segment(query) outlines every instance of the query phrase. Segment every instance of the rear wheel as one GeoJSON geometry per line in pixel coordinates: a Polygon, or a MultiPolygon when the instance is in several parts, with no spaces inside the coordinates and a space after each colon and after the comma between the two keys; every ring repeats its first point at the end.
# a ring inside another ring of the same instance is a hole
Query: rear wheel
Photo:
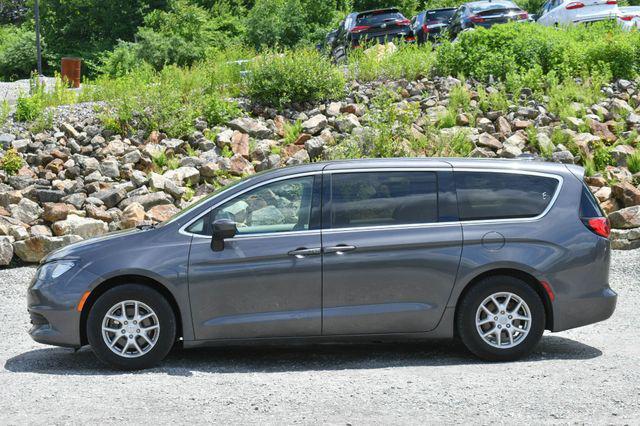
{"type": "Polygon", "coordinates": [[[462,341],[468,349],[480,358],[492,361],[506,361],[515,360],[530,354],[541,338],[545,327],[545,312],[543,303],[538,294],[525,282],[517,278],[505,276],[487,277],[478,282],[461,300],[456,321],[457,329],[462,341]]]}
{"type": "Polygon", "coordinates": [[[161,294],[146,286],[135,284],[126,284],[109,290],[99,297],[92,307],[87,320],[87,337],[93,351],[100,360],[113,367],[121,369],[141,369],[150,367],[163,360],[174,344],[176,333],[176,321],[172,308],[161,294]]]}

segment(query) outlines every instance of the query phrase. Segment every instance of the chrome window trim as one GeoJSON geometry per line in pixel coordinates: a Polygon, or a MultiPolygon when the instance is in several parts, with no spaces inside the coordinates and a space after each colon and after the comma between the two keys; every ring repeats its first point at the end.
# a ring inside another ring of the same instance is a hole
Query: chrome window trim
{"type": "MultiPolygon", "coordinates": [[[[429,172],[443,171],[464,172],[506,173],[537,176],[555,179],[558,183],[556,190],[551,200],[545,209],[540,215],[529,218],[513,218],[436,222],[393,225],[383,225],[363,227],[332,228],[316,230],[307,230],[258,234],[237,235],[233,239],[247,239],[299,235],[310,235],[324,233],[331,234],[340,233],[406,229],[416,229],[428,227],[437,227],[457,225],[476,225],[535,222],[545,217],[555,204],[564,184],[564,177],[551,173],[512,169],[461,167],[444,167],[377,167],[353,169],[346,168],[331,170],[319,170],[278,177],[256,184],[237,193],[232,198],[228,198],[214,205],[180,228],[179,233],[190,237],[197,238],[211,239],[211,236],[190,233],[185,230],[210,211],[240,195],[270,183],[300,177],[316,175],[329,175],[335,173],[348,173],[420,171],[429,172]]],[[[227,191],[223,191],[218,195],[222,195],[227,191]]]]}
{"type": "MultiPolygon", "coordinates": [[[[188,222],[179,229],[178,233],[189,237],[210,239],[213,237],[204,235],[191,233],[187,231],[187,228],[214,209],[227,202],[247,192],[265,185],[283,180],[294,179],[300,177],[320,175],[323,173],[320,169],[315,171],[299,173],[290,175],[282,176],[264,181],[251,186],[233,195],[232,197],[226,198],[207,209],[196,217],[188,222]]],[[[300,231],[291,231],[278,233],[252,234],[247,234],[243,236],[237,234],[234,238],[260,237],[290,234],[294,234],[298,235],[303,232],[319,232],[319,230],[302,230],[300,231]]],[[[219,196],[224,194],[228,191],[224,191],[217,195],[219,196]]]]}

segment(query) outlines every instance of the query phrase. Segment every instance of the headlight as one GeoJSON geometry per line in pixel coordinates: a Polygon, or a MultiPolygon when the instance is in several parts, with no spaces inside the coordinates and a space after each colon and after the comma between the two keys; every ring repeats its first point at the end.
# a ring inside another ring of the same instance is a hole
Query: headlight
{"type": "Polygon", "coordinates": [[[72,260],[57,260],[59,261],[54,261],[44,264],[39,268],[37,277],[37,281],[47,282],[57,278],[61,276],[67,272],[75,266],[76,261],[72,260]]]}

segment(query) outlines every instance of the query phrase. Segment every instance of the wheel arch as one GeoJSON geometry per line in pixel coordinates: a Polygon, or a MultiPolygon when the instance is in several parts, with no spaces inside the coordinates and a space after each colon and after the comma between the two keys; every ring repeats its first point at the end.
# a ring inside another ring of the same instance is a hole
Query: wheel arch
{"type": "MultiPolygon", "coordinates": [[[[502,276],[517,278],[525,282],[538,294],[542,301],[545,311],[545,329],[553,330],[553,307],[549,296],[541,282],[535,277],[529,273],[519,269],[511,268],[496,268],[481,273],[472,278],[463,288],[456,301],[454,318],[458,317],[458,310],[460,303],[469,291],[479,282],[484,279],[489,277],[502,276]]],[[[457,336],[457,330],[454,326],[454,332],[457,336]]]]}
{"type": "Polygon", "coordinates": [[[109,290],[118,286],[126,284],[136,284],[143,285],[159,292],[169,303],[173,311],[176,321],[176,338],[183,337],[183,328],[181,312],[175,297],[167,287],[156,280],[142,275],[129,274],[112,277],[104,281],[91,291],[84,304],[81,312],[79,326],[81,345],[88,344],[86,325],[89,312],[98,298],[109,290]]]}

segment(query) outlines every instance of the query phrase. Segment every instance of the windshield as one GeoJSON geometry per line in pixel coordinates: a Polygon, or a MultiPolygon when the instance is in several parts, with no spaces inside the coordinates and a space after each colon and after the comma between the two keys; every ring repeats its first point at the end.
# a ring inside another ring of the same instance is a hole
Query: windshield
{"type": "Polygon", "coordinates": [[[253,175],[251,176],[245,177],[225,186],[221,187],[185,208],[168,220],[158,225],[158,227],[164,226],[174,222],[181,218],[188,213],[202,205],[212,198],[216,196],[225,191],[229,190],[250,179],[257,175],[253,175]]]}

